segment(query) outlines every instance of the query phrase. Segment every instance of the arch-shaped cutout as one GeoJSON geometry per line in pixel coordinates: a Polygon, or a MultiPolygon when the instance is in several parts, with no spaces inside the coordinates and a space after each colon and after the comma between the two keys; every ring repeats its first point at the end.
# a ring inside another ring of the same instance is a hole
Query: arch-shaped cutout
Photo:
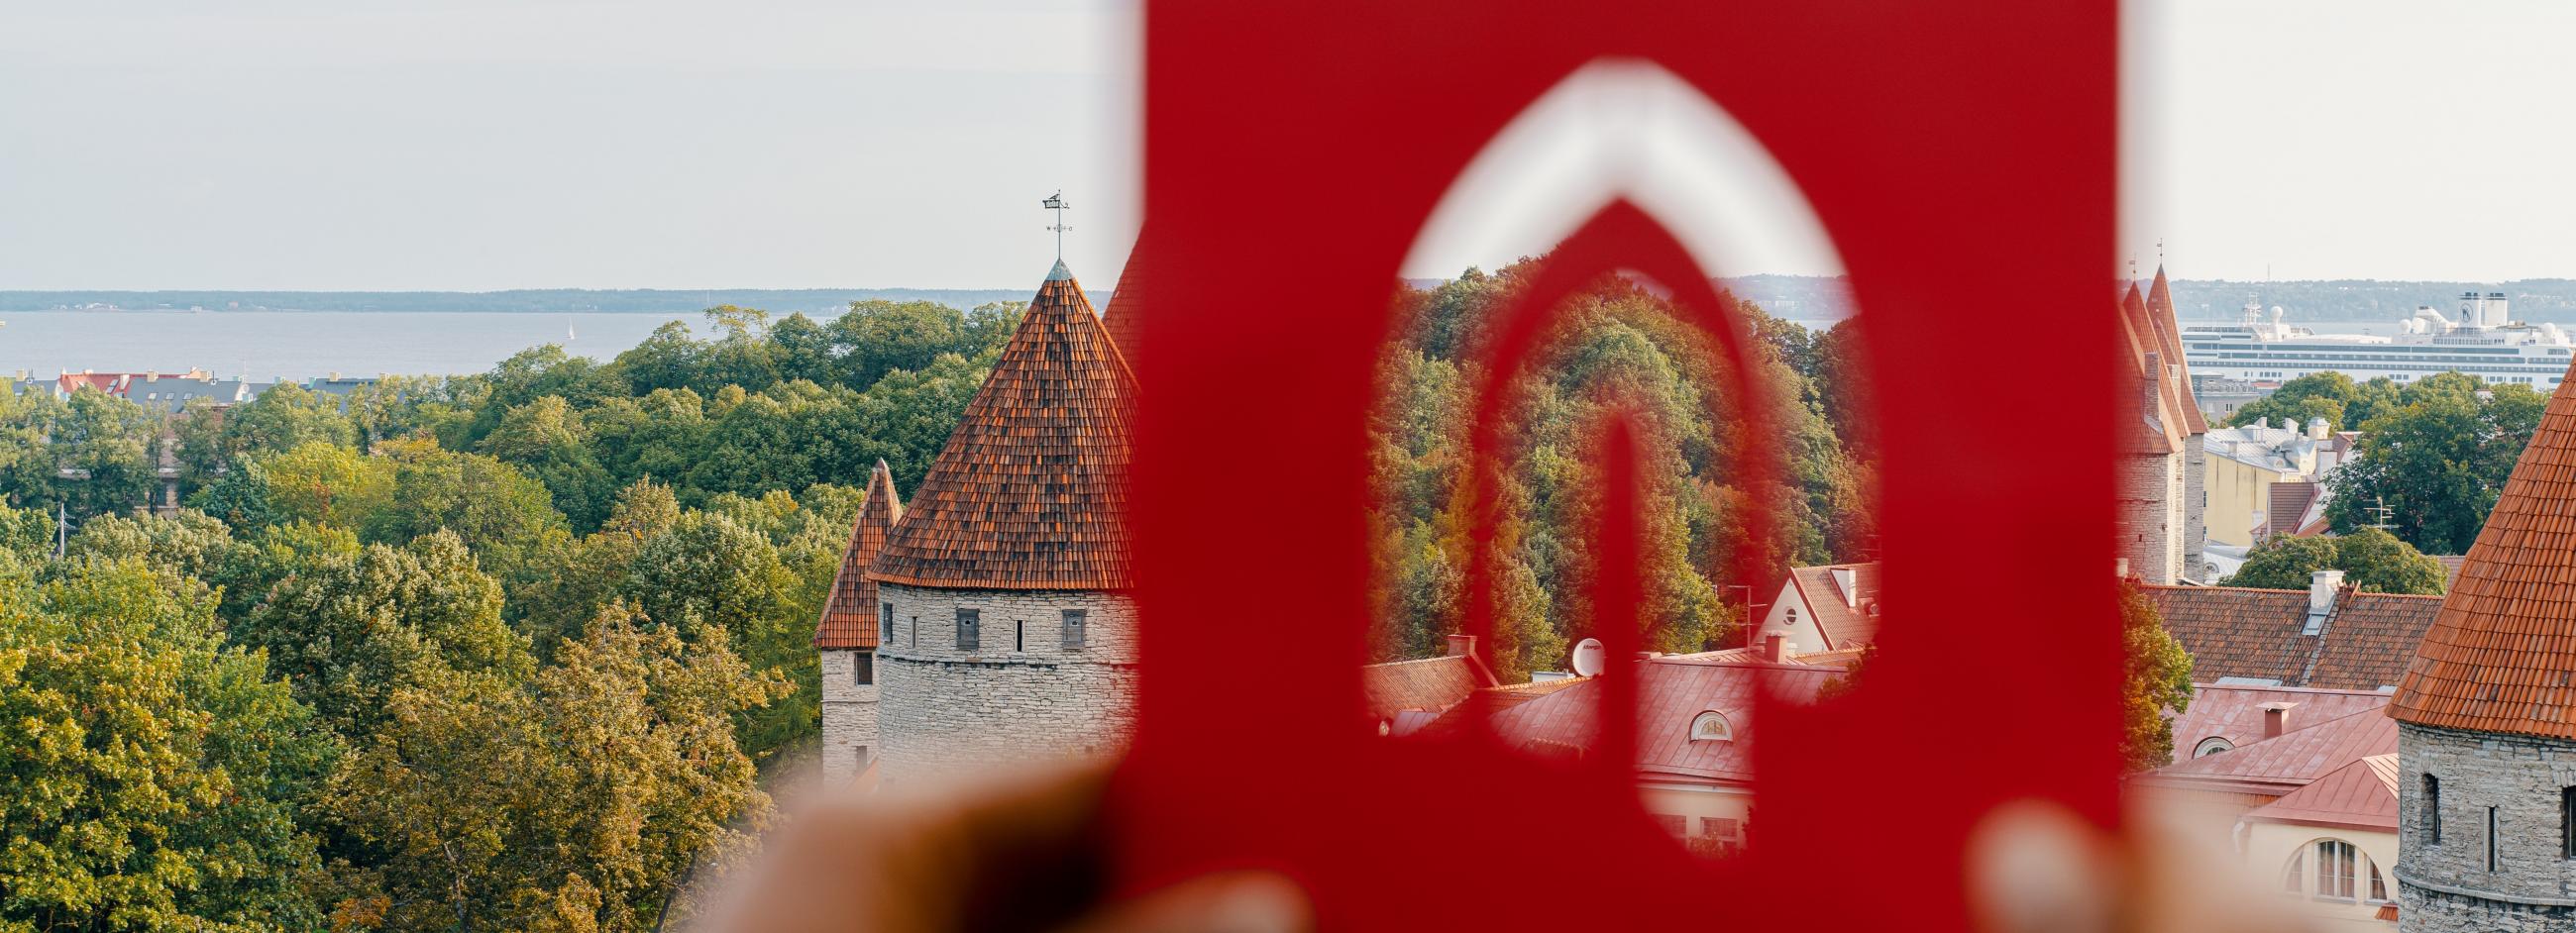
{"type": "Polygon", "coordinates": [[[2192,758],[2199,758],[2232,750],[2234,746],[2225,736],[2210,736],[2195,745],[2191,755],[2192,758]]]}
{"type": "Polygon", "coordinates": [[[1516,115],[1467,165],[1430,215],[1400,268],[1409,276],[1446,277],[1467,266],[1544,253],[1584,221],[1615,201],[1634,203],[1675,235],[1699,265],[1714,275],[1778,272],[1830,276],[1844,273],[1842,260],[1808,199],[1783,166],[1750,131],[1692,84],[1649,60],[1605,56],[1574,70],[1516,115]]]}

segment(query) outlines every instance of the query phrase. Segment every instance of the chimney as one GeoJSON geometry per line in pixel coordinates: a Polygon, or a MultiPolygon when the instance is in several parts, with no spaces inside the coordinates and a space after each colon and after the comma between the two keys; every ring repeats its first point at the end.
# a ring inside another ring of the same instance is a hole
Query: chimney
{"type": "Polygon", "coordinates": [[[1771,634],[1764,639],[1761,652],[1761,659],[1768,663],[1778,664],[1786,662],[1787,649],[1785,636],[1777,634],[1771,634]]]}
{"type": "Polygon", "coordinates": [[[2339,589],[2343,582],[2345,571],[2337,569],[2314,570],[2309,591],[2307,620],[2303,635],[2317,635],[2321,633],[2326,619],[2331,613],[2339,589]]]}
{"type": "Polygon", "coordinates": [[[2272,702],[2263,704],[2259,707],[2263,712],[2263,738],[2268,739],[2279,737],[2289,730],[2289,712],[2298,704],[2293,702],[2272,702]]]}
{"type": "Polygon", "coordinates": [[[2159,398],[2159,380],[2155,374],[2161,372],[2161,353],[2151,351],[2144,354],[2143,368],[2145,372],[2141,379],[2140,398],[2141,412],[2151,418],[2156,415],[2159,398]]]}
{"type": "Polygon", "coordinates": [[[2331,432],[2328,421],[2320,416],[2311,418],[2306,425],[2307,435],[2310,439],[2321,441],[2329,439],[2331,432]]]}
{"type": "Polygon", "coordinates": [[[1475,652],[1476,636],[1461,634],[1451,634],[1447,636],[1447,656],[1456,657],[1470,656],[1475,652]]]}

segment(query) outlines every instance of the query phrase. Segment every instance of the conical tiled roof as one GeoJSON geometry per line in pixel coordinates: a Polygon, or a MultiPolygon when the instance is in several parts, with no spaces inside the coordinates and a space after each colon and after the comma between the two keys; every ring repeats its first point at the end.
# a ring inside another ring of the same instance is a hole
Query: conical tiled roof
{"type": "Polygon", "coordinates": [[[2409,666],[2389,709],[2399,721],[2434,727],[2525,734],[2576,740],[2576,378],[2556,390],[2409,666]]]}
{"type": "Polygon", "coordinates": [[[1138,324],[1142,316],[1138,309],[1152,278],[1146,267],[1147,243],[1142,231],[1121,272],[1101,321],[1124,359],[1131,367],[1137,363],[1139,356],[1138,324]]]}
{"type": "Polygon", "coordinates": [[[873,469],[861,511],[857,517],[828,601],[820,618],[814,644],[819,649],[873,649],[880,639],[876,606],[876,584],[865,573],[904,514],[904,508],[895,491],[888,466],[881,458],[873,469]]]}
{"type": "Polygon", "coordinates": [[[1059,262],[915,494],[905,521],[898,525],[868,574],[874,581],[949,588],[1044,589],[1122,589],[1131,586],[1125,500],[1136,384],[1078,284],[1059,262]]]}
{"type": "Polygon", "coordinates": [[[2186,360],[2179,338],[2180,327],[2164,268],[2160,263],[2145,300],[2149,321],[2156,330],[2164,362],[2174,368],[2178,376],[2169,377],[2180,409],[2178,413],[2182,419],[2177,429],[2187,435],[2206,434],[2208,428],[2191,389],[2186,360]]]}

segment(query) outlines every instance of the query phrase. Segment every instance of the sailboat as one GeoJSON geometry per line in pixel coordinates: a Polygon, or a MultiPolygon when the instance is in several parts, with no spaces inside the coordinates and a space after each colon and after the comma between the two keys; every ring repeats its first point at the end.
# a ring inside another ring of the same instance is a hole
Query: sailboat
{"type": "Polygon", "coordinates": [[[568,343],[574,341],[576,337],[574,326],[568,319],[567,328],[567,335],[566,340],[568,343]]]}

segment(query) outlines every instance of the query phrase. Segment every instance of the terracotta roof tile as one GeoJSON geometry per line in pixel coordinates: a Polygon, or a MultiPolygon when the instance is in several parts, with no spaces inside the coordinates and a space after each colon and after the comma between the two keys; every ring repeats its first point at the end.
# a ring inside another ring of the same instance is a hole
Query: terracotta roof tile
{"type": "Polygon", "coordinates": [[[2182,448],[2180,423],[2171,412],[2176,398],[2160,373],[2151,373],[2146,366],[2146,354],[2163,352],[2147,320],[2147,310],[2137,287],[2133,284],[2116,309],[2127,374],[2139,382],[2133,384],[2142,392],[2148,379],[2156,380],[2156,391],[2151,405],[2142,395],[2131,395],[2126,403],[2138,405],[2135,428],[2124,441],[2124,452],[2162,454],[2181,452],[2182,448]]]}
{"type": "Polygon", "coordinates": [[[1495,676],[1472,654],[1452,655],[1367,665],[1362,668],[1363,694],[1371,721],[1388,721],[1404,710],[1441,713],[1467,699],[1479,689],[1497,686],[1495,676]]]}
{"type": "Polygon", "coordinates": [[[2252,821],[2377,830],[2393,832],[2398,828],[2397,754],[2382,754],[2367,756],[2351,762],[2247,814],[2242,818],[2252,821]]]}
{"type": "Polygon", "coordinates": [[[1856,648],[1874,641],[1878,627],[1879,567],[1874,563],[1793,567],[1789,572],[1792,584],[1805,602],[1832,650],[1856,648]],[[1848,591],[1840,580],[1847,576],[1851,582],[1848,591]],[[1836,570],[1849,571],[1847,575],[1837,575],[1836,570]]]}
{"type": "Polygon", "coordinates": [[[2390,710],[2401,721],[2428,726],[2576,739],[2576,382],[2567,382],[2553,393],[2534,435],[2523,452],[2406,673],[2390,710]]]}
{"type": "Polygon", "coordinates": [[[2193,679],[2207,683],[2232,678],[2275,681],[2281,686],[2370,691],[2395,686],[2413,646],[2433,624],[2442,598],[2342,590],[2318,635],[2307,635],[2308,591],[2149,585],[2140,589],[2162,616],[2165,626],[2194,658],[2193,679]]]}
{"type": "Polygon", "coordinates": [[[1142,315],[1139,308],[1152,278],[1148,269],[1148,243],[1142,230],[1110,295],[1108,307],[1102,316],[1103,326],[1131,369],[1139,359],[1140,342],[1137,332],[1142,315]]]}
{"type": "Polygon", "coordinates": [[[876,583],[865,573],[902,517],[905,509],[895,491],[888,466],[881,458],[872,470],[862,509],[857,516],[829,597],[820,618],[814,644],[819,650],[875,648],[880,641],[876,604],[876,583]]]}
{"type": "Polygon", "coordinates": [[[936,587],[1010,589],[1123,589],[1131,586],[1125,494],[1130,457],[1135,382],[1079,286],[1060,266],[1044,286],[932,467],[868,575],[877,581],[936,587]]]}
{"type": "Polygon", "coordinates": [[[2150,324],[2154,327],[2165,363],[2176,367],[2175,375],[2167,377],[2182,419],[2177,428],[2183,433],[2191,435],[2207,434],[2208,427],[2191,389],[2186,356],[2179,339],[2180,326],[2164,269],[2160,262],[2145,301],[2150,324]]]}

